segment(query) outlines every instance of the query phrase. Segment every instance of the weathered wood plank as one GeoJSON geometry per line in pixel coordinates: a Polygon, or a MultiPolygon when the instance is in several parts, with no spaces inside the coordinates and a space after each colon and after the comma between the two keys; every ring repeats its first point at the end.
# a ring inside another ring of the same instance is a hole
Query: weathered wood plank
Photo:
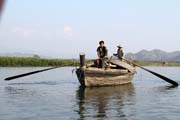
{"type": "Polygon", "coordinates": [[[110,62],[112,63],[110,64],[113,64],[128,70],[131,72],[135,72],[135,67],[134,67],[131,65],[123,61],[118,60],[114,59],[113,58],[110,62]]]}

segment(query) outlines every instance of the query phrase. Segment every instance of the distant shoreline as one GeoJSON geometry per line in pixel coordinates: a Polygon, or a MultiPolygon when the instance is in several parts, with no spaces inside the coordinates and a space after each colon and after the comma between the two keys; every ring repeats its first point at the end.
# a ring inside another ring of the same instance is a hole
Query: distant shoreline
{"type": "Polygon", "coordinates": [[[175,66],[173,67],[178,66],[176,67],[180,66],[180,62],[174,61],[138,61],[137,60],[133,61],[133,62],[141,66],[168,66],[170,67],[173,66],[171,67],[175,66]]]}
{"type": "MultiPolygon", "coordinates": [[[[41,67],[58,66],[62,67],[65,66],[79,66],[79,60],[77,59],[46,59],[42,58],[28,57],[0,57],[0,67],[41,67]]],[[[180,66],[180,62],[168,61],[167,62],[163,61],[164,62],[160,61],[132,61],[135,63],[141,66],[180,66]]],[[[92,62],[92,60],[87,60],[87,63],[92,62]]]]}

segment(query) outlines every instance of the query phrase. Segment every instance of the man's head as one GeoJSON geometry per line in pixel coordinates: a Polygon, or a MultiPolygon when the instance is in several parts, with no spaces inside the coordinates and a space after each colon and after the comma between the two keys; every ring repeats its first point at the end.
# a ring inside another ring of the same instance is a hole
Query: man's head
{"type": "Polygon", "coordinates": [[[102,48],[104,45],[104,41],[102,39],[99,43],[99,44],[102,48]]]}
{"type": "Polygon", "coordinates": [[[123,48],[121,45],[116,46],[120,49],[123,48]]]}

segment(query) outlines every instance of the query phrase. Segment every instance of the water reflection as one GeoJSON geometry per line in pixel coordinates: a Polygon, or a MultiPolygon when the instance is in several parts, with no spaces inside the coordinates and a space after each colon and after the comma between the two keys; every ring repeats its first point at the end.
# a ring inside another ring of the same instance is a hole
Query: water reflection
{"type": "Polygon", "coordinates": [[[10,83],[7,85],[37,85],[41,84],[48,85],[57,85],[57,82],[55,81],[42,81],[40,82],[33,82],[29,83],[31,82],[21,83],[10,83]]]}
{"type": "Polygon", "coordinates": [[[30,97],[34,96],[35,93],[36,95],[36,91],[34,90],[27,89],[23,87],[17,87],[7,86],[6,88],[5,86],[5,90],[4,88],[6,95],[10,96],[14,96],[14,94],[17,98],[17,95],[24,97],[28,97],[26,96],[30,97]]]}
{"type": "Polygon", "coordinates": [[[76,112],[78,113],[79,117],[80,120],[82,120],[86,118],[93,118],[104,119],[108,119],[112,117],[116,117],[118,118],[120,117],[125,119],[126,118],[134,116],[132,112],[125,110],[131,108],[130,106],[134,105],[135,95],[134,87],[133,84],[129,84],[125,85],[119,86],[97,87],[86,88],[80,87],[77,91],[77,99],[78,109],[76,112]]]}

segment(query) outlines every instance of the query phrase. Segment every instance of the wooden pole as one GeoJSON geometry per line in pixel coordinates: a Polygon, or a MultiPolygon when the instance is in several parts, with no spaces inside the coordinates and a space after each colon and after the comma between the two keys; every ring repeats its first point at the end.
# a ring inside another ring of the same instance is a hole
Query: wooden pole
{"type": "Polygon", "coordinates": [[[80,53],[80,67],[86,66],[85,65],[85,54],[84,53],[80,53]]]}

